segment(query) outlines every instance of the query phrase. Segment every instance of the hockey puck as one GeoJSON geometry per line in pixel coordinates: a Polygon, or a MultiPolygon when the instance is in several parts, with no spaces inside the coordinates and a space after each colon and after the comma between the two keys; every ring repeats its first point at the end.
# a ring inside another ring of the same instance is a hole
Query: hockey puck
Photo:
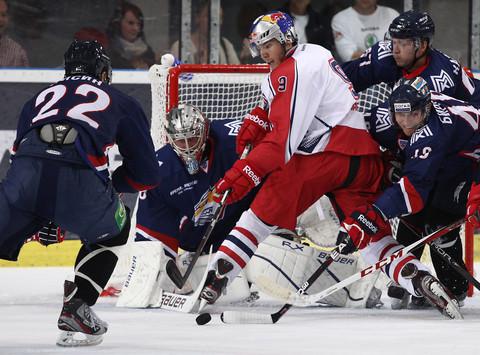
{"type": "Polygon", "coordinates": [[[196,323],[199,325],[204,325],[211,321],[212,318],[210,314],[208,313],[203,313],[196,317],[196,323]]]}

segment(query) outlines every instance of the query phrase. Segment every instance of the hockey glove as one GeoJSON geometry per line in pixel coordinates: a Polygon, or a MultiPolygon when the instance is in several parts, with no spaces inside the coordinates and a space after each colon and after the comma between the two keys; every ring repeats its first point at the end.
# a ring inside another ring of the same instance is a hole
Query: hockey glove
{"type": "Polygon", "coordinates": [[[257,145],[265,136],[271,129],[267,111],[266,111],[259,107],[255,107],[251,112],[252,113],[246,115],[243,122],[236,139],[236,153],[240,156],[244,150],[245,146],[248,144],[252,144],[253,147],[257,145]]]}
{"type": "Polygon", "coordinates": [[[54,224],[53,222],[49,222],[48,224],[43,227],[37,233],[32,236],[32,241],[36,241],[45,246],[52,245],[50,244],[60,243],[64,241],[65,235],[65,231],[59,227],[54,224]]]}
{"type": "Polygon", "coordinates": [[[403,175],[402,173],[403,163],[397,159],[393,154],[388,151],[382,152],[382,159],[384,163],[384,183],[387,187],[399,181],[403,175]]]}
{"type": "Polygon", "coordinates": [[[245,159],[236,161],[232,168],[227,171],[222,179],[217,182],[215,186],[215,193],[213,197],[216,202],[221,202],[223,195],[227,190],[231,190],[226,200],[226,204],[230,204],[240,200],[252,189],[261,183],[261,176],[256,168],[251,165],[248,161],[248,159],[245,159]]]}
{"type": "Polygon", "coordinates": [[[388,235],[392,235],[390,224],[384,218],[381,212],[374,205],[372,206],[363,207],[355,211],[343,221],[341,227],[337,240],[337,245],[341,246],[339,252],[343,254],[349,254],[366,247],[369,243],[377,241],[388,235]]]}
{"type": "Polygon", "coordinates": [[[471,224],[473,228],[478,228],[480,225],[480,184],[477,184],[474,182],[471,187],[471,189],[468,196],[466,217],[467,221],[471,224]]]}

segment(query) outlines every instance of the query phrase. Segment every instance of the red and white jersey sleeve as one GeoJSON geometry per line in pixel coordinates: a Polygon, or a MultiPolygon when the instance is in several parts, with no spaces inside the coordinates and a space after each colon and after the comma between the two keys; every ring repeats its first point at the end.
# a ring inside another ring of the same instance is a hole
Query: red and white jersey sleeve
{"type": "Polygon", "coordinates": [[[278,67],[270,73],[262,84],[262,92],[269,108],[269,120],[274,128],[252,152],[248,159],[262,162],[262,171],[269,172],[287,163],[293,154],[309,155],[324,151],[333,151],[348,155],[361,155],[378,154],[378,146],[369,136],[362,114],[356,111],[357,96],[345,75],[328,50],[320,46],[312,44],[302,44],[278,67]]]}

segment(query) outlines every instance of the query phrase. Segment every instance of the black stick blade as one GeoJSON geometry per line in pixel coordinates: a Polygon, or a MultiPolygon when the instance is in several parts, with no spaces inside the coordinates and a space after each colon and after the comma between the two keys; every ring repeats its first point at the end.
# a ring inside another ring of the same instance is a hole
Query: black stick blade
{"type": "Polygon", "coordinates": [[[180,289],[183,287],[185,282],[175,262],[171,259],[167,262],[166,266],[166,270],[167,274],[174,284],[180,289]]]}

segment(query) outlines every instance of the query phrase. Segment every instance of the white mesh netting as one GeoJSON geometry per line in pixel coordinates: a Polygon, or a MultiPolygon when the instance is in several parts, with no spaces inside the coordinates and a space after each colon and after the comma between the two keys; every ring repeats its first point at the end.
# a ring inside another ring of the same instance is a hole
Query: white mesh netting
{"type": "MultiPolygon", "coordinates": [[[[182,102],[187,102],[199,108],[209,120],[226,119],[241,119],[256,106],[260,103],[261,97],[260,87],[262,79],[268,72],[268,68],[264,67],[264,73],[258,73],[259,66],[248,66],[244,65],[230,72],[222,72],[214,71],[214,67],[219,66],[212,66],[211,72],[198,72],[188,71],[182,72],[177,76],[168,74],[171,68],[156,65],[151,68],[149,73],[152,87],[152,125],[151,130],[156,150],[165,143],[164,126],[168,109],[182,102]],[[178,95],[171,95],[178,89],[178,95]]],[[[200,65],[198,69],[206,68],[208,70],[209,65],[200,65]]],[[[220,70],[225,71],[225,67],[220,70]]],[[[190,65],[190,68],[196,66],[190,65]]]]}

